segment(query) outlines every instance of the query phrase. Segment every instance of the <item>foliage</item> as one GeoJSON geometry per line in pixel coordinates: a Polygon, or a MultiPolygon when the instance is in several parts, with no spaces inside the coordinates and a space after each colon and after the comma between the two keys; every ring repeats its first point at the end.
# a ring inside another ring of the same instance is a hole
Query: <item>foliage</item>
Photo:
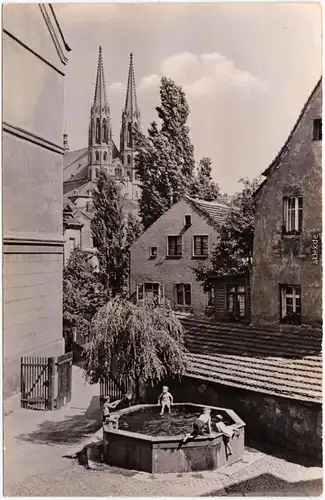
{"type": "Polygon", "coordinates": [[[161,122],[160,129],[155,121],[148,130],[148,136],[143,135],[137,128],[134,129],[135,157],[137,172],[140,178],[142,190],[140,201],[140,214],[144,227],[147,228],[169,208],[186,194],[188,194],[193,181],[193,175],[195,163],[194,156],[194,149],[189,136],[189,129],[187,125],[187,121],[189,114],[189,109],[185,94],[182,88],[176,84],[173,80],[162,77],[160,91],[161,105],[155,109],[161,122]]]}
{"type": "Polygon", "coordinates": [[[110,376],[119,381],[131,379],[135,382],[138,400],[139,396],[139,384],[140,380],[154,384],[171,375],[183,375],[186,368],[186,356],[187,352],[184,346],[184,338],[183,327],[170,307],[165,305],[159,305],[151,301],[146,300],[137,305],[120,297],[111,300],[99,310],[92,322],[90,342],[86,349],[86,358],[84,366],[87,379],[92,383],[110,376]]]}
{"type": "Polygon", "coordinates": [[[201,264],[195,271],[197,279],[203,284],[206,290],[212,285],[209,278],[211,271],[220,276],[229,275],[233,275],[245,273],[250,269],[252,256],[253,246],[255,215],[255,204],[253,194],[261,182],[259,177],[251,181],[244,179],[239,180],[243,185],[243,190],[233,196],[228,215],[219,230],[220,237],[212,253],[212,258],[208,265],[201,264]]]}
{"type": "Polygon", "coordinates": [[[132,214],[126,214],[123,207],[121,194],[118,186],[115,181],[109,178],[106,173],[102,172],[93,193],[93,197],[94,215],[91,221],[91,228],[97,253],[99,264],[99,274],[106,291],[107,298],[113,295],[125,293],[129,271],[129,256],[128,251],[129,247],[139,235],[141,231],[141,225],[132,214]]]}
{"type": "Polygon", "coordinates": [[[99,280],[98,275],[92,268],[89,259],[89,254],[77,247],[71,254],[69,259],[63,271],[63,322],[64,326],[70,329],[77,328],[78,333],[82,334],[88,332],[91,319],[101,306],[105,303],[106,299],[103,287],[99,280]]]}
{"type": "Polygon", "coordinates": [[[212,176],[211,159],[207,157],[204,157],[200,160],[197,174],[193,180],[193,184],[191,190],[191,195],[200,199],[208,201],[213,201],[218,199],[220,195],[220,190],[218,185],[213,181],[212,176]]]}

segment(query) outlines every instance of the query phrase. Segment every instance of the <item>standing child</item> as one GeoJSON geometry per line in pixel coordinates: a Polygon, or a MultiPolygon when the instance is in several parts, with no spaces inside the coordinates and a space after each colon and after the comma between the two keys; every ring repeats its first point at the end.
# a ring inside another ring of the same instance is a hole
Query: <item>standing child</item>
{"type": "Polygon", "coordinates": [[[109,419],[110,415],[110,400],[109,396],[105,396],[104,398],[104,402],[102,408],[102,419],[103,423],[107,423],[109,419]]]}
{"type": "Polygon", "coordinates": [[[165,408],[167,408],[169,413],[171,413],[171,406],[173,403],[173,397],[171,393],[170,394],[169,389],[167,386],[163,386],[162,391],[158,399],[158,406],[160,403],[161,407],[161,410],[160,415],[164,415],[165,408]]]}

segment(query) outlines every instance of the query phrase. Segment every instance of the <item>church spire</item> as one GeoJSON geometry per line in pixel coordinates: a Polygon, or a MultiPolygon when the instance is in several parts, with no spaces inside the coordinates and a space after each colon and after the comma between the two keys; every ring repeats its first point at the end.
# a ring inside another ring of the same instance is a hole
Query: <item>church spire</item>
{"type": "Polygon", "coordinates": [[[130,57],[128,76],[127,88],[125,104],[124,112],[129,113],[130,113],[132,116],[134,112],[139,112],[137,102],[136,91],[135,78],[133,62],[133,55],[131,52],[130,57]]]}
{"type": "Polygon", "coordinates": [[[95,90],[94,99],[93,105],[101,108],[104,106],[108,106],[106,91],[103,62],[102,51],[101,45],[99,48],[99,52],[97,70],[95,90]]]}
{"type": "Polygon", "coordinates": [[[89,128],[88,158],[89,170],[89,179],[94,180],[98,177],[101,170],[109,171],[112,164],[112,137],[110,117],[110,110],[107,99],[104,74],[102,48],[99,46],[99,51],[94,98],[91,108],[89,128]]]}

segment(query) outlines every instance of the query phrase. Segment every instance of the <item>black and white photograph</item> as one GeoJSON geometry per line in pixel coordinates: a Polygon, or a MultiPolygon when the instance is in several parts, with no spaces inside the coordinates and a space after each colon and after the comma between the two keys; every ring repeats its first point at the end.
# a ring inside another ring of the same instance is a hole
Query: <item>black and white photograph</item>
{"type": "Polygon", "coordinates": [[[321,496],[323,491],[322,454],[322,304],[322,4],[318,2],[141,2],[91,3],[6,3],[2,5],[2,180],[3,334],[2,338],[3,458],[3,495],[10,497],[112,497],[321,496]]]}

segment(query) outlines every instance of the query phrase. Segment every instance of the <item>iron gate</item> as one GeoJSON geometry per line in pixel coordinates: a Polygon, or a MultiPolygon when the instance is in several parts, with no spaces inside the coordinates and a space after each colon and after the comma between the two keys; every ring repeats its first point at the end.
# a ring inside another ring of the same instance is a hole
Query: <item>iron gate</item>
{"type": "Polygon", "coordinates": [[[121,399],[127,393],[128,387],[128,383],[123,381],[119,382],[112,378],[107,379],[100,381],[100,404],[103,405],[103,400],[105,396],[109,396],[111,401],[115,401],[121,399]]]}

